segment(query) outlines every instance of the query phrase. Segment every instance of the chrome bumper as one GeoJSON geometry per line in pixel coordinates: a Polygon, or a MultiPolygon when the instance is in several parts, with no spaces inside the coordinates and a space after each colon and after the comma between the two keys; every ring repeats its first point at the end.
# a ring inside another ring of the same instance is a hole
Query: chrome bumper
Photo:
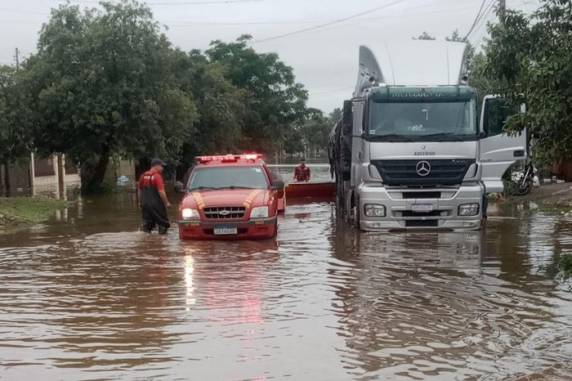
{"type": "Polygon", "coordinates": [[[414,189],[404,188],[387,188],[377,185],[362,184],[358,189],[360,216],[360,229],[366,231],[375,231],[405,229],[440,229],[464,231],[480,229],[481,225],[483,209],[483,199],[484,189],[480,183],[469,185],[463,185],[457,188],[414,189]],[[365,204],[375,204],[384,205],[386,209],[386,217],[366,217],[364,211],[365,204]],[[479,211],[477,215],[467,217],[458,215],[458,209],[461,204],[479,204],[479,211]],[[420,212],[415,208],[420,204],[432,210],[429,212],[420,212]]]}

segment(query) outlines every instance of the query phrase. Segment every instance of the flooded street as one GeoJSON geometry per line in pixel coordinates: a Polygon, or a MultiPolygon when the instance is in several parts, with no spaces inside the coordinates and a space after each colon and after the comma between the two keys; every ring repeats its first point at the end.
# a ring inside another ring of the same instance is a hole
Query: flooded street
{"type": "Polygon", "coordinates": [[[166,238],[137,232],[139,218],[131,195],[118,195],[113,198],[88,199],[59,216],[61,221],[0,236],[0,380],[407,380],[518,380],[532,374],[543,380],[572,380],[572,294],[567,285],[555,282],[545,269],[562,253],[572,251],[572,219],[549,212],[524,208],[494,210],[485,232],[470,233],[360,234],[337,225],[332,204],[290,205],[281,221],[278,240],[258,242],[180,242],[174,228],[166,238]]]}

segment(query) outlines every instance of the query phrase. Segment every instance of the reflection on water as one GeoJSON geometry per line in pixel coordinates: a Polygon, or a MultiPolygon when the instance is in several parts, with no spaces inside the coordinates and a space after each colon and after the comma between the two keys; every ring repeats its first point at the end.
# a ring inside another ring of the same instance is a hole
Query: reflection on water
{"type": "Polygon", "coordinates": [[[0,380],[44,379],[49,380],[146,380],[151,379],[282,380],[381,380],[512,380],[531,373],[542,379],[568,380],[572,375],[569,360],[572,356],[572,293],[548,277],[544,270],[559,254],[572,251],[572,220],[538,211],[500,210],[490,220],[486,231],[467,233],[407,233],[361,234],[336,223],[333,207],[328,203],[290,206],[281,222],[277,241],[251,242],[180,242],[174,231],[166,237],[137,233],[138,218],[133,198],[122,194],[115,199],[83,199],[81,207],[68,210],[61,222],[0,237],[0,380]]]}

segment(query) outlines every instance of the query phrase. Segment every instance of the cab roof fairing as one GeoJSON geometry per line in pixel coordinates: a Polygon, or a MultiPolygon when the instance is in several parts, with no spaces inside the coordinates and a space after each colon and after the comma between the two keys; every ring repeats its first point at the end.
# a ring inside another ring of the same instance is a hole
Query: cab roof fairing
{"type": "Polygon", "coordinates": [[[467,75],[466,71],[465,58],[467,51],[467,44],[459,42],[439,41],[421,41],[417,40],[391,44],[377,42],[368,46],[362,45],[359,49],[359,68],[354,97],[362,96],[368,88],[381,85],[404,86],[423,86],[466,85],[467,75]]]}

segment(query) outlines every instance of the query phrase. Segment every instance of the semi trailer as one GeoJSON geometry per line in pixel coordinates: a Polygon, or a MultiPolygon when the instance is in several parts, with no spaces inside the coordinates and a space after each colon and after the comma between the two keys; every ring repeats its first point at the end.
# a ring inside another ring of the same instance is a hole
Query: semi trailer
{"type": "Polygon", "coordinates": [[[364,231],[376,231],[392,229],[426,229],[479,230],[486,215],[486,194],[503,191],[502,176],[511,165],[527,156],[526,132],[510,135],[504,132],[504,124],[508,111],[505,102],[495,96],[485,96],[482,100],[481,111],[477,111],[479,100],[476,90],[470,86],[466,63],[466,44],[456,42],[412,41],[399,44],[376,44],[359,47],[359,68],[356,86],[351,99],[344,101],[342,118],[332,129],[329,148],[330,162],[336,181],[336,202],[340,214],[364,231]]]}

